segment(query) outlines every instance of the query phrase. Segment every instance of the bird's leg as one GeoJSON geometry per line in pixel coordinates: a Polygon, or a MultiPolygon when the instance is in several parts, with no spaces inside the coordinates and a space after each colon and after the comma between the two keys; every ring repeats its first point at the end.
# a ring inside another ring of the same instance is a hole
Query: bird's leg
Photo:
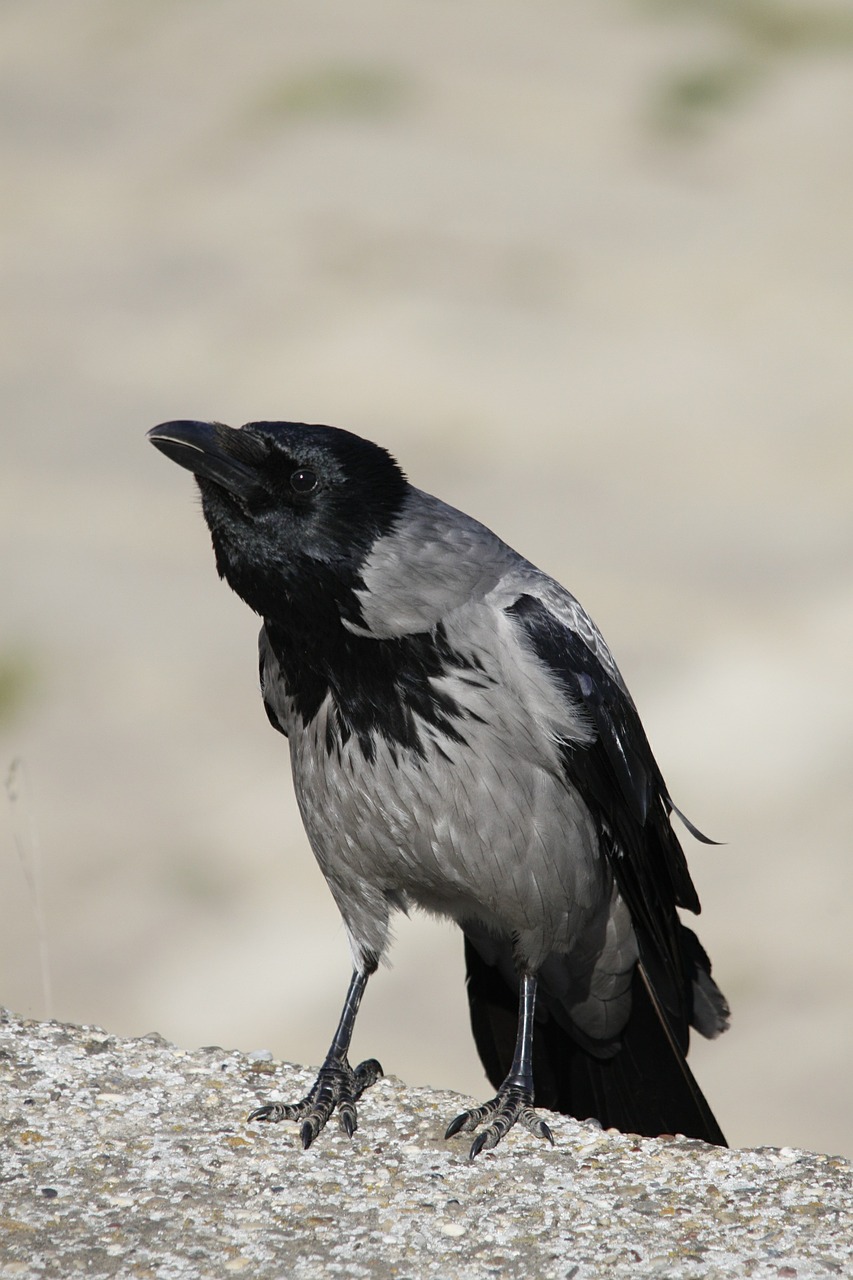
{"type": "Polygon", "coordinates": [[[494,1098],[483,1105],[464,1112],[455,1118],[446,1129],[445,1139],[462,1132],[471,1132],[485,1121],[491,1122],[475,1138],[470,1149],[469,1159],[473,1160],[482,1150],[494,1147],[517,1121],[532,1133],[554,1143],[553,1136],[547,1124],[537,1116],[533,1106],[534,1098],[532,1059],[536,980],[534,974],[524,973],[520,982],[518,1030],[513,1062],[507,1075],[494,1098]]]}
{"type": "Polygon", "coordinates": [[[333,1041],[311,1089],[303,1100],[294,1104],[268,1103],[252,1111],[247,1119],[274,1122],[284,1119],[302,1121],[300,1133],[303,1149],[307,1149],[321,1131],[336,1107],[341,1128],[350,1138],[357,1127],[356,1102],[367,1088],[383,1075],[381,1065],[374,1059],[366,1060],[353,1069],[347,1058],[356,1016],[370,973],[355,970],[350,983],[339,1023],[333,1041]]]}

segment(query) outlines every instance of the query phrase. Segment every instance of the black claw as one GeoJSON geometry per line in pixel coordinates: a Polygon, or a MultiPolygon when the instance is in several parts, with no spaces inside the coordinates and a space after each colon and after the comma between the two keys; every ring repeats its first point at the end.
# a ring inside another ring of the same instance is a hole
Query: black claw
{"type": "Polygon", "coordinates": [[[280,1104],[265,1104],[252,1111],[247,1118],[248,1121],[275,1122],[282,1118],[276,1114],[280,1104]]]}
{"type": "Polygon", "coordinates": [[[469,1160],[474,1160],[482,1151],[495,1147],[512,1127],[519,1122],[534,1135],[544,1138],[553,1146],[554,1138],[548,1125],[538,1117],[533,1107],[533,1091],[514,1084],[502,1086],[495,1098],[479,1107],[472,1108],[458,1115],[447,1127],[445,1138],[450,1138],[463,1131],[470,1132],[486,1121],[490,1121],[473,1140],[469,1153],[469,1160]]]}
{"type": "Polygon", "coordinates": [[[333,1112],[337,1107],[341,1129],[351,1138],[358,1126],[356,1103],[366,1089],[382,1076],[382,1068],[375,1059],[367,1060],[353,1070],[345,1060],[327,1062],[320,1070],[315,1082],[304,1099],[297,1104],[267,1103],[253,1110],[247,1119],[270,1122],[277,1122],[283,1119],[301,1121],[300,1138],[303,1149],[307,1149],[322,1131],[333,1112]]]}
{"type": "Polygon", "coordinates": [[[454,1118],[447,1127],[445,1134],[445,1140],[452,1138],[456,1135],[463,1129],[469,1113],[464,1112],[454,1118]]]}
{"type": "Polygon", "coordinates": [[[473,1161],[486,1145],[490,1134],[490,1130],[484,1130],[473,1140],[469,1153],[469,1161],[473,1161]]]}
{"type": "Polygon", "coordinates": [[[358,1064],[353,1073],[355,1080],[354,1096],[356,1101],[366,1089],[384,1076],[382,1065],[375,1059],[369,1059],[358,1064]]]}

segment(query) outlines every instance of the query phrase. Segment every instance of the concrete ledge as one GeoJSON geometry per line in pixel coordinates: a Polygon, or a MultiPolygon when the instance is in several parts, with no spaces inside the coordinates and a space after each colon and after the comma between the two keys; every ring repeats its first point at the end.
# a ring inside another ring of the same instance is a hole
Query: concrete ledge
{"type": "Polygon", "coordinates": [[[156,1035],[124,1041],[95,1028],[29,1022],[4,1013],[0,1022],[0,1277],[192,1277],[413,1277],[585,1280],[589,1277],[818,1277],[853,1274],[853,1169],[844,1159],[788,1149],[722,1151],[688,1140],[641,1140],[550,1116],[557,1144],[553,1150],[522,1131],[469,1165],[465,1138],[444,1143],[442,1130],[462,1104],[457,1095],[408,1088],[393,1078],[381,1082],[361,1101],[359,1130],[350,1142],[335,1126],[303,1154],[295,1125],[249,1126],[244,1116],[260,1099],[301,1097],[313,1072],[222,1049],[179,1050],[156,1035]]]}

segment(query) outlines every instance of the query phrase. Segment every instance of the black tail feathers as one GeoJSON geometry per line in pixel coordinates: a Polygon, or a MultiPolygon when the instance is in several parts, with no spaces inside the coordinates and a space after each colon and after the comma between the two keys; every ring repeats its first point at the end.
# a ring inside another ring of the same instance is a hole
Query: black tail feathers
{"type": "MultiPolygon", "coordinates": [[[[536,1104],[583,1120],[594,1117],[605,1127],[650,1137],[677,1133],[726,1147],[724,1135],[688,1066],[682,1044],[686,1036],[675,1036],[641,965],[637,966],[633,979],[631,1015],[620,1037],[620,1049],[608,1058],[597,1057],[579,1045],[539,1002],[545,1016],[537,1021],[534,1033],[534,1076],[536,1104]]],[[[466,936],[467,985],[472,1029],[479,1054],[490,1082],[497,1088],[508,1072],[514,1052],[518,1006],[517,996],[496,968],[486,962],[466,936]]]]}

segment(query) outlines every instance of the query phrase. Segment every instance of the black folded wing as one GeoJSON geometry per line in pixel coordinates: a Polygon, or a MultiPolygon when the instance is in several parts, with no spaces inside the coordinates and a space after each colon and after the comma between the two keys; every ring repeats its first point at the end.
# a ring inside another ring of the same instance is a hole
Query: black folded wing
{"type": "MultiPolygon", "coordinates": [[[[669,820],[674,808],[630,695],[577,631],[539,598],[523,594],[506,610],[553,682],[596,732],[593,741],[581,743],[567,735],[560,748],[567,783],[579,792],[596,822],[602,856],[608,859],[620,893],[631,914],[640,956],[632,987],[632,1013],[620,1039],[622,1048],[609,1059],[598,1058],[579,1045],[550,1017],[536,1028],[537,1100],[582,1119],[594,1114],[603,1124],[650,1135],[678,1131],[724,1146],[725,1140],[685,1061],[694,1014],[694,983],[711,993],[723,1030],[727,1007],[710,978],[710,964],[695,935],[680,922],[678,906],[699,913],[700,906],[683,851],[669,820]]],[[[466,945],[472,1025],[484,1065],[494,1083],[511,1060],[514,996],[495,968],[486,964],[470,937],[466,945]]]]}

